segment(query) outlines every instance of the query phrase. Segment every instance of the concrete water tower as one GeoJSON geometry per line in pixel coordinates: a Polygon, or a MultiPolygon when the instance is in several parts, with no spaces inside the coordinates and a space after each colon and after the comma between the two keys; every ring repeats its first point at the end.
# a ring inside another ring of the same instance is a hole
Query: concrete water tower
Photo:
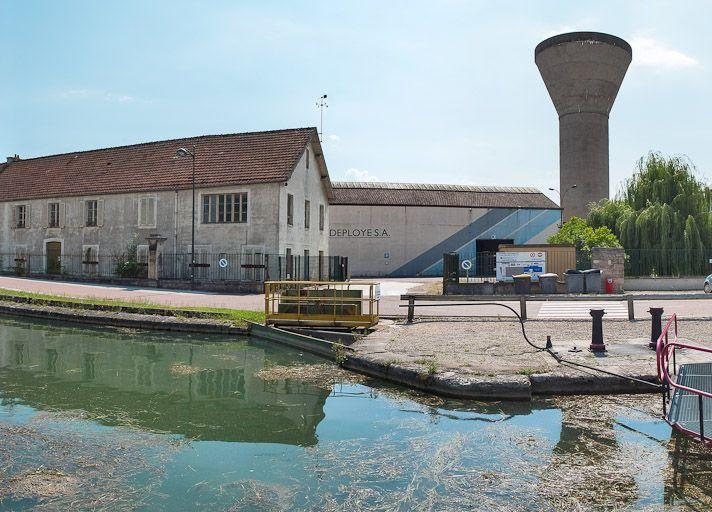
{"type": "Polygon", "coordinates": [[[608,120],[609,114],[632,57],[632,50],[629,44],[619,37],[595,32],[574,32],[554,36],[539,43],[535,50],[535,61],[559,116],[560,168],[560,199],[565,219],[575,216],[586,217],[589,203],[609,197],[609,161],[608,120]]]}

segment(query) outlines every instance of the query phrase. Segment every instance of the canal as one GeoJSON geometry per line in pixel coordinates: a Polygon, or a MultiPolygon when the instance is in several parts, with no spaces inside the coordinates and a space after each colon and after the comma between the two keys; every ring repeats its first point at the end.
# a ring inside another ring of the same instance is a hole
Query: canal
{"type": "Polygon", "coordinates": [[[709,510],[712,505],[712,454],[672,435],[669,427],[660,420],[659,396],[572,397],[520,403],[486,403],[451,401],[405,391],[376,381],[353,378],[313,356],[256,340],[79,327],[0,318],[0,510],[332,510],[551,510],[594,509],[709,510]]]}

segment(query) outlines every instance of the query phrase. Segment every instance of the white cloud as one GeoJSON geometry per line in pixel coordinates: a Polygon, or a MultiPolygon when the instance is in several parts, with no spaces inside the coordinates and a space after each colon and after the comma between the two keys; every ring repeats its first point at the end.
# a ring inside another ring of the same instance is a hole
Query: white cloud
{"type": "Polygon", "coordinates": [[[355,168],[349,168],[345,174],[347,179],[351,181],[366,182],[375,182],[380,181],[378,177],[370,175],[368,171],[355,168]]]}
{"type": "Polygon", "coordinates": [[[339,136],[335,134],[330,134],[329,137],[330,140],[335,142],[339,142],[341,140],[340,136],[339,136]]]}
{"type": "Polygon", "coordinates": [[[630,41],[633,51],[633,64],[642,67],[650,67],[660,69],[675,69],[696,67],[700,64],[696,59],[679,51],[670,48],[664,43],[649,37],[639,36],[635,36],[630,41]]]}
{"type": "Polygon", "coordinates": [[[55,96],[62,100],[98,100],[112,102],[126,103],[135,101],[136,97],[126,94],[120,94],[100,89],[68,89],[58,92],[55,96]]]}

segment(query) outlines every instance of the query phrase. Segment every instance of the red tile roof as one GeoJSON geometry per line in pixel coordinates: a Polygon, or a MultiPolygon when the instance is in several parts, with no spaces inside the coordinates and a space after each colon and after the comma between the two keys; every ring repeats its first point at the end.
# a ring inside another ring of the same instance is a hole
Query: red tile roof
{"type": "Polygon", "coordinates": [[[335,205],[419,206],[457,207],[478,208],[520,208],[543,209],[560,209],[555,203],[537,189],[529,187],[504,187],[425,184],[369,182],[332,182],[333,195],[330,204],[335,205]]]}
{"type": "MultiPolygon", "coordinates": [[[[221,135],[211,135],[146,143],[26,159],[0,164],[0,201],[13,201],[30,199],[183,189],[191,188],[191,158],[175,157],[176,149],[183,147],[192,151],[195,144],[196,164],[196,185],[203,187],[288,181],[309,140],[319,147],[318,134],[314,127],[282,130],[221,135]]],[[[328,175],[324,164],[323,173],[328,175]]]]}

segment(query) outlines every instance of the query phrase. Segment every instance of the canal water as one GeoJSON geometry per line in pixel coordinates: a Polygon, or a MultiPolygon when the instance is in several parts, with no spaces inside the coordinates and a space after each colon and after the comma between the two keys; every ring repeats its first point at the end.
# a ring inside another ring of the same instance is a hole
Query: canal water
{"type": "Polygon", "coordinates": [[[409,392],[374,381],[351,382],[314,356],[255,340],[150,333],[126,330],[84,328],[0,318],[0,510],[351,510],[662,510],[709,510],[712,505],[712,454],[673,436],[659,416],[659,396],[575,397],[519,403],[487,403],[448,401],[409,392]]]}

